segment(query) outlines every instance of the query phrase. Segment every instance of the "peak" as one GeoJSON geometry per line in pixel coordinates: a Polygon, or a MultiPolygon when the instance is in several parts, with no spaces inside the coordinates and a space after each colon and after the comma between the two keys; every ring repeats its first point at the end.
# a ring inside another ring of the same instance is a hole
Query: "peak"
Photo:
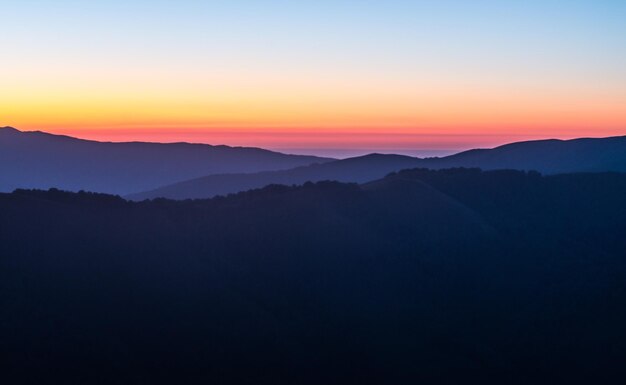
{"type": "Polygon", "coordinates": [[[372,153],[364,155],[357,157],[354,158],[357,159],[380,159],[385,158],[389,159],[394,158],[411,158],[411,157],[403,155],[395,154],[372,153]]]}
{"type": "Polygon", "coordinates": [[[409,156],[396,154],[389,154],[373,153],[346,159],[343,160],[350,161],[372,161],[393,160],[414,159],[418,159],[409,156]]]}
{"type": "Polygon", "coordinates": [[[2,134],[4,136],[13,136],[21,133],[22,132],[13,127],[7,126],[4,127],[0,127],[0,134],[2,134]]]}

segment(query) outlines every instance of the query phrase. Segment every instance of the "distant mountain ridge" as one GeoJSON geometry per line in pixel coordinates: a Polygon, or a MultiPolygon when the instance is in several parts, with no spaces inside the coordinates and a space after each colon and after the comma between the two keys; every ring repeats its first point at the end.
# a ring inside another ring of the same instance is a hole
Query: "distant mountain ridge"
{"type": "Polygon", "coordinates": [[[475,149],[440,158],[418,158],[400,155],[373,154],[340,160],[310,156],[289,155],[258,148],[218,146],[204,144],[127,142],[119,143],[91,141],[37,131],[23,132],[11,127],[0,128],[0,192],[7,192],[19,188],[56,188],[72,191],[85,190],[122,195],[129,199],[136,200],[159,198],[182,199],[199,199],[239,192],[272,184],[299,184],[327,180],[358,183],[364,183],[378,179],[392,172],[415,167],[437,169],[456,167],[471,167],[486,170],[506,169],[535,170],[545,174],[581,172],[626,172],[626,136],[564,140],[553,139],[512,143],[491,149],[475,149]]]}
{"type": "Polygon", "coordinates": [[[253,173],[224,174],[212,175],[178,183],[142,193],[129,195],[125,198],[133,200],[139,200],[163,197],[173,199],[187,199],[208,198],[218,195],[224,195],[261,187],[271,184],[282,184],[287,185],[300,184],[310,181],[315,182],[325,180],[360,183],[367,182],[382,177],[391,172],[401,169],[419,166],[423,160],[401,155],[371,154],[364,156],[335,161],[322,164],[315,164],[287,170],[253,173]]]}
{"type": "Polygon", "coordinates": [[[456,167],[471,167],[486,170],[506,169],[533,170],[546,174],[581,172],[626,172],[626,136],[605,138],[588,138],[569,140],[544,140],[512,143],[491,149],[474,149],[446,157],[421,159],[407,156],[374,154],[291,169],[271,172],[228,174],[213,175],[182,182],[137,194],[127,196],[128,199],[136,200],[151,199],[160,197],[174,199],[200,199],[263,187],[269,184],[300,184],[309,181],[333,180],[343,182],[363,183],[384,177],[388,173],[414,167],[437,169],[456,167]]]}
{"type": "Polygon", "coordinates": [[[289,155],[257,148],[185,143],[99,142],[46,133],[40,131],[24,132],[11,127],[2,127],[0,131],[0,191],[8,192],[18,188],[56,188],[73,191],[85,190],[124,195],[202,176],[218,173],[234,173],[289,169],[314,163],[323,163],[332,159],[311,156],[289,155]]]}
{"type": "Polygon", "coordinates": [[[583,138],[567,140],[552,139],[511,143],[491,149],[475,149],[442,158],[430,159],[425,159],[423,166],[436,169],[454,167],[478,167],[485,170],[500,169],[534,170],[547,174],[553,174],[577,172],[604,172],[609,171],[626,172],[626,136],[602,138],[583,138]]]}

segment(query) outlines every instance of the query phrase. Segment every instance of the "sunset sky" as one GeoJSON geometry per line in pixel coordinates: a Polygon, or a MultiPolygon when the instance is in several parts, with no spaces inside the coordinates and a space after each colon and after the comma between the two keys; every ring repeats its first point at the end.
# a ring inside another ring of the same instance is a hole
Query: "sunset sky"
{"type": "Polygon", "coordinates": [[[263,147],[299,153],[347,154],[377,151],[429,154],[536,138],[626,135],[626,0],[434,1],[325,1],[241,1],[0,1],[0,126],[9,125],[24,130],[40,130],[102,140],[186,141],[263,147]]]}

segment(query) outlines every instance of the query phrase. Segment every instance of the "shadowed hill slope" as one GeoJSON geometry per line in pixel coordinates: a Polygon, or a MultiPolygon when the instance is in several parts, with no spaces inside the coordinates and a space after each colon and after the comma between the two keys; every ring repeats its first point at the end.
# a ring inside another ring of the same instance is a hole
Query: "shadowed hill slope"
{"type": "Polygon", "coordinates": [[[534,170],[547,174],[582,172],[605,172],[609,171],[626,172],[626,136],[599,138],[585,138],[569,140],[544,140],[512,143],[492,149],[480,149],[468,151],[438,159],[426,159],[421,167],[434,168],[467,167],[477,167],[485,170],[500,169],[534,170]]]}
{"type": "Polygon", "coordinates": [[[626,205],[626,175],[617,173],[546,175],[516,171],[438,170],[411,169],[362,185],[333,182],[306,183],[299,187],[273,186],[209,200],[129,202],[111,195],[21,190],[0,196],[0,352],[5,359],[3,375],[14,374],[17,383],[251,383],[286,384],[352,383],[507,383],[624,383],[626,275],[626,205]]]}
{"type": "Polygon", "coordinates": [[[375,154],[336,161],[320,165],[307,166],[294,169],[275,172],[215,175],[191,180],[128,196],[129,199],[140,200],[161,197],[173,199],[199,199],[243,191],[253,188],[259,188],[272,183],[289,184],[299,184],[310,181],[332,180],[346,182],[362,183],[380,178],[388,173],[406,168],[419,167],[435,169],[455,167],[478,167],[486,170],[503,169],[534,170],[549,174],[573,172],[626,172],[626,137],[614,137],[597,139],[579,139],[566,141],[554,140],[523,142],[515,143],[491,149],[472,150],[446,157],[421,159],[404,156],[375,154]]]}
{"type": "Polygon", "coordinates": [[[189,199],[210,198],[217,195],[225,195],[262,187],[271,184],[282,184],[286,185],[301,184],[309,181],[314,182],[326,180],[345,182],[361,183],[384,177],[388,173],[405,168],[415,167],[421,163],[421,159],[398,155],[371,154],[371,155],[300,167],[288,170],[253,173],[227,174],[213,175],[178,183],[142,193],[128,195],[127,199],[140,200],[163,197],[171,199],[189,199]]]}
{"type": "Polygon", "coordinates": [[[202,144],[178,143],[165,144],[136,142],[116,143],[90,141],[39,132],[22,132],[10,127],[0,128],[0,191],[8,192],[16,188],[48,188],[52,187],[73,191],[84,190],[120,194],[127,194],[146,190],[167,184],[216,173],[251,172],[286,169],[314,163],[323,163],[329,159],[306,156],[288,155],[256,148],[214,146],[202,144]]]}

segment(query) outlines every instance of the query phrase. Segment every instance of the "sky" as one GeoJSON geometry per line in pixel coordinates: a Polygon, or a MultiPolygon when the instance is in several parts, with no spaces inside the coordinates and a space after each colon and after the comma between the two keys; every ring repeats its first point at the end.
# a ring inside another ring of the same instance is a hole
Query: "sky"
{"type": "Polygon", "coordinates": [[[528,139],[626,135],[626,0],[534,0],[518,1],[454,0],[410,1],[327,0],[269,1],[234,0],[222,1],[155,0],[63,1],[0,0],[0,126],[8,125],[24,130],[39,130],[99,140],[122,141],[135,140],[168,142],[183,141],[263,147],[296,153],[312,153],[341,156],[374,151],[434,155],[528,139]]]}

